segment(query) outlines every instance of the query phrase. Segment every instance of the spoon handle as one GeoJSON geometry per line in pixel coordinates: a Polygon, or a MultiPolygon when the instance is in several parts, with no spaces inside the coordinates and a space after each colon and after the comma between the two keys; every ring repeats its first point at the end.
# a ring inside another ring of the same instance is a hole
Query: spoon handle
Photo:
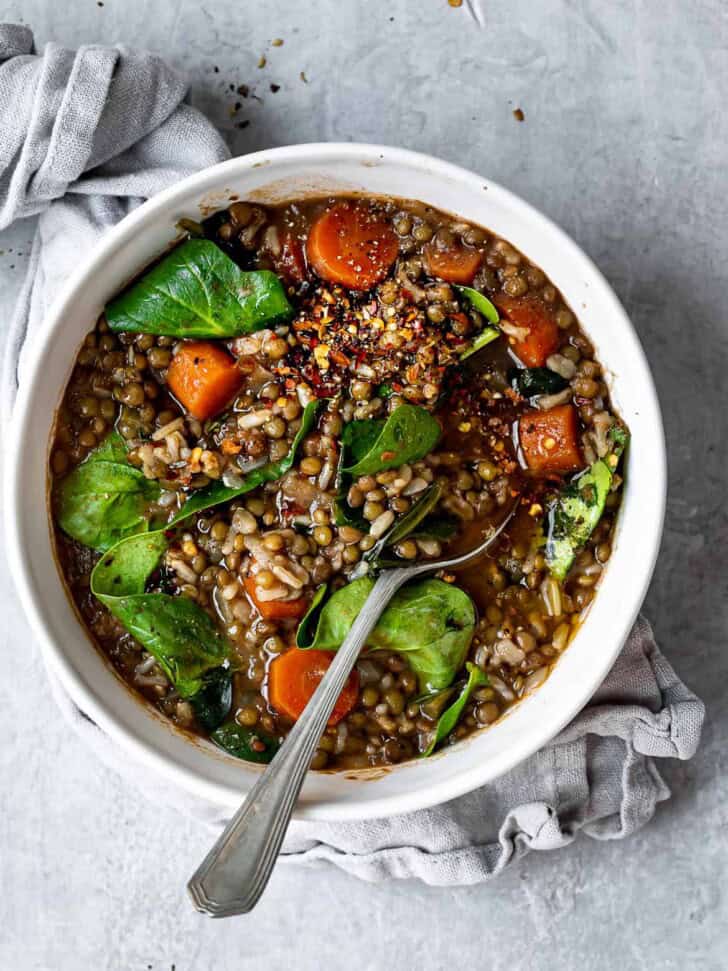
{"type": "Polygon", "coordinates": [[[392,596],[408,577],[408,570],[392,569],[381,573],[352,627],[302,714],[272,761],[261,776],[189,882],[188,889],[196,909],[211,916],[221,917],[250,912],[256,904],[266,886],[276,860],[308,768],[335,704],[366,640],[392,596]]]}

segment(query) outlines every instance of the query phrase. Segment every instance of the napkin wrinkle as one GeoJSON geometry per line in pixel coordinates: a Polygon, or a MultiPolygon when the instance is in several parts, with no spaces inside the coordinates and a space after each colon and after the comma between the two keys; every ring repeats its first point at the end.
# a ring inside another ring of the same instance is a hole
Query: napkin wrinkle
{"type": "MultiPolygon", "coordinates": [[[[0,229],[20,218],[39,215],[27,273],[18,297],[5,348],[2,411],[5,430],[10,420],[18,381],[23,384],[37,349],[37,330],[51,302],[103,233],[147,198],[196,170],[229,157],[220,135],[202,115],[186,103],[187,83],[158,57],[120,47],[84,46],[75,52],[51,43],[37,55],[29,27],[0,23],[0,229]]],[[[570,844],[581,832],[595,839],[617,839],[631,834],[651,818],[658,803],[670,797],[655,760],[671,757],[689,759],[698,745],[704,712],[702,703],[683,685],[656,646],[648,622],[639,618],[612,669],[590,703],[549,745],[489,784],[439,806],[382,819],[344,823],[292,821],[280,859],[290,865],[332,864],[366,881],[416,878],[434,886],[467,885],[489,880],[527,852],[552,850],[570,844]]],[[[172,806],[219,831],[228,816],[224,810],[180,788],[145,765],[138,764],[77,707],[49,669],[53,694],[68,723],[101,760],[160,806],[172,806]]]]}

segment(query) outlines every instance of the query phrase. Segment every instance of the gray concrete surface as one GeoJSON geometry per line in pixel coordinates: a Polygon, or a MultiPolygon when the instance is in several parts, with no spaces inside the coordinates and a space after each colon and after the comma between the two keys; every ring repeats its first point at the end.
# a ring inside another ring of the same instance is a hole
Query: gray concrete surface
{"type": "MultiPolygon", "coordinates": [[[[235,153],[272,145],[326,139],[382,141],[428,151],[482,172],[515,190],[552,216],[593,256],[617,289],[640,333],[656,376],[665,415],[670,459],[670,492],[664,545],[646,606],[667,655],[709,705],[703,747],[692,763],[668,768],[674,796],[649,827],[627,842],[597,845],[584,839],[558,853],[527,858],[490,886],[436,891],[410,882],[370,887],[332,870],[279,869],[259,910],[247,920],[212,924],[191,911],[183,892],[184,880],[208,843],[207,834],[169,810],[147,804],[86,752],[56,711],[4,566],[0,581],[3,676],[0,680],[0,862],[0,968],[15,971],[217,971],[339,968],[641,969],[727,968],[728,911],[724,877],[728,863],[726,649],[728,618],[725,390],[727,386],[728,198],[726,175],[728,56],[728,11],[722,0],[483,0],[481,28],[464,6],[453,10],[445,0],[290,0],[201,2],[133,0],[0,0],[0,17],[32,24],[39,42],[123,42],[158,50],[191,77],[194,101],[226,131],[235,153]],[[239,98],[229,88],[248,83],[261,100],[239,98]],[[521,124],[511,114],[517,105],[526,113],[521,124]]],[[[0,327],[7,320],[33,230],[29,223],[0,234],[0,327]]]]}

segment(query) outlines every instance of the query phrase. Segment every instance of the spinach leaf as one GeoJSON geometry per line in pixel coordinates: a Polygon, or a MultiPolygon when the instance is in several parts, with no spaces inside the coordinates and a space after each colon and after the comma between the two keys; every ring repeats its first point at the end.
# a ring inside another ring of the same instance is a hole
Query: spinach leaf
{"type": "MultiPolygon", "coordinates": [[[[407,585],[398,592],[384,611],[367,641],[369,649],[386,649],[406,655],[412,669],[417,674],[421,692],[442,689],[450,685],[463,662],[472,639],[476,619],[474,606],[465,591],[437,579],[428,579],[407,585]]],[[[372,589],[374,581],[367,576],[350,583],[337,591],[324,603],[320,592],[299,626],[296,640],[298,647],[337,651],[372,589]]]]}
{"type": "Polygon", "coordinates": [[[477,686],[487,684],[488,678],[480,668],[470,662],[466,662],[466,669],[468,673],[467,681],[462,684],[457,698],[439,717],[432,737],[427,747],[422,753],[422,758],[431,755],[437,745],[445,739],[456,726],[471,695],[477,686]]]}
{"type": "Polygon", "coordinates": [[[514,368],[508,371],[508,379],[514,389],[521,395],[527,398],[558,393],[568,387],[568,381],[556,372],[544,367],[534,368],[514,368]]]}
{"type": "Polygon", "coordinates": [[[603,459],[599,459],[562,489],[547,511],[545,558],[549,571],[556,579],[563,580],[571,567],[577,552],[587,541],[601,518],[619,460],[628,440],[628,433],[620,426],[614,426],[609,432],[614,450],[603,459]]]}
{"type": "Polygon", "coordinates": [[[213,669],[204,679],[203,685],[197,693],[190,699],[196,718],[200,725],[208,731],[212,731],[220,725],[229,714],[232,701],[232,671],[224,666],[213,669]]]}
{"type": "Polygon", "coordinates": [[[491,324],[498,324],[500,318],[498,311],[494,304],[483,294],[479,291],[469,286],[455,285],[455,289],[467,300],[474,309],[485,317],[491,324]]]}
{"type": "MultiPolygon", "coordinates": [[[[424,408],[408,404],[403,404],[390,414],[372,443],[373,433],[371,428],[363,434],[369,445],[365,452],[359,443],[358,450],[364,452],[358,459],[354,453],[355,463],[342,470],[352,476],[375,474],[421,458],[430,452],[441,436],[441,428],[435,418],[424,408]]],[[[359,422],[351,422],[350,425],[359,425],[359,422]]],[[[371,426],[378,423],[366,422],[371,426]]]]}
{"type": "Polygon", "coordinates": [[[277,739],[256,728],[245,728],[232,721],[222,725],[213,732],[210,737],[219,747],[238,758],[257,763],[269,763],[279,748],[279,743],[277,739]]]}
{"type": "Polygon", "coordinates": [[[202,239],[190,239],[178,246],[126,290],[107,305],[105,312],[111,330],[164,335],[183,338],[228,338],[255,331],[289,319],[293,312],[280,279],[270,271],[242,271],[215,243],[202,239]]]}
{"type": "Polygon", "coordinates": [[[311,401],[305,406],[300,426],[291,443],[289,450],[281,460],[269,463],[248,473],[242,485],[233,487],[226,486],[219,480],[212,482],[207,486],[191,494],[179,511],[167,525],[167,527],[178,524],[193,514],[231,500],[248,493],[262,484],[278,480],[292,468],[302,441],[314,426],[318,412],[322,404],[322,401],[311,401]]]}
{"type": "Polygon", "coordinates": [[[103,553],[121,539],[148,530],[149,526],[148,506],[159,498],[160,490],[156,482],[146,479],[142,472],[128,464],[124,440],[115,430],[84,461],[58,483],[55,492],[57,522],[65,533],[87,546],[103,553]]]}
{"type": "MultiPolygon", "coordinates": [[[[478,312],[482,315],[493,325],[498,324],[500,318],[497,308],[485,295],[471,287],[456,285],[455,288],[462,297],[478,312]]],[[[499,337],[501,332],[495,325],[484,328],[460,354],[460,359],[465,360],[499,337]]]]}
{"type": "Polygon", "coordinates": [[[464,350],[460,354],[460,360],[464,361],[495,340],[500,336],[500,332],[497,328],[491,327],[487,327],[477,335],[471,344],[464,350]]]}
{"type": "Polygon", "coordinates": [[[440,499],[441,489],[439,485],[435,483],[428,488],[411,507],[409,511],[394,524],[365,555],[365,559],[376,561],[385,548],[391,547],[413,533],[435,507],[440,499]]]}
{"type": "Polygon", "coordinates": [[[193,698],[208,682],[206,677],[213,669],[226,665],[231,649],[227,641],[217,629],[208,614],[192,601],[182,596],[144,592],[148,578],[158,565],[168,545],[163,530],[124,539],[104,555],[97,563],[91,575],[91,591],[144,647],[154,656],[182,698],[193,698]]]}
{"type": "Polygon", "coordinates": [[[335,521],[337,525],[350,525],[362,529],[368,528],[362,512],[350,506],[347,500],[348,492],[354,477],[345,471],[346,466],[357,463],[371,448],[378,438],[385,424],[384,420],[366,419],[347,423],[342,431],[339,459],[335,483],[337,494],[334,504],[335,521]]]}
{"type": "Polygon", "coordinates": [[[449,540],[458,532],[459,526],[458,522],[454,517],[438,516],[430,516],[423,521],[414,531],[409,534],[411,538],[431,538],[441,540],[449,540]]]}
{"type": "Polygon", "coordinates": [[[297,629],[296,642],[298,647],[313,646],[316,636],[316,630],[320,613],[320,609],[327,595],[328,589],[326,584],[322,584],[317,589],[305,615],[301,620],[297,629]]]}

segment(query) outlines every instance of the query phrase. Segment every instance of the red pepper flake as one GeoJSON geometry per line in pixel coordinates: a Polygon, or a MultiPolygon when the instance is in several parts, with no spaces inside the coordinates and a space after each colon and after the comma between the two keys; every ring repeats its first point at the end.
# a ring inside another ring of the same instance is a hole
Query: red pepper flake
{"type": "Polygon", "coordinates": [[[330,351],[330,357],[333,362],[343,367],[348,367],[350,364],[350,359],[338,349],[335,348],[330,351]]]}
{"type": "Polygon", "coordinates": [[[388,461],[392,459],[396,456],[396,452],[389,450],[385,450],[387,451],[382,452],[380,457],[382,461],[388,461]]]}

